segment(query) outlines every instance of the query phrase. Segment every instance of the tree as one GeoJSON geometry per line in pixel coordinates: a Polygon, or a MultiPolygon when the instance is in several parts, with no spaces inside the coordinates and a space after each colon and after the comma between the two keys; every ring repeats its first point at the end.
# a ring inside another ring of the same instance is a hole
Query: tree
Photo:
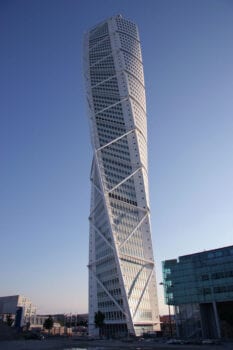
{"type": "Polygon", "coordinates": [[[102,329],[104,325],[104,321],[105,317],[104,313],[103,313],[100,311],[99,311],[95,313],[95,324],[96,328],[99,328],[99,332],[100,334],[98,335],[102,335],[102,329]]]}
{"type": "Polygon", "coordinates": [[[6,318],[6,321],[7,325],[11,327],[14,321],[11,314],[8,314],[6,318]]]}
{"type": "Polygon", "coordinates": [[[51,316],[50,314],[49,317],[46,319],[45,320],[43,326],[43,327],[49,331],[50,334],[50,331],[53,327],[54,322],[52,317],[51,316]]]}

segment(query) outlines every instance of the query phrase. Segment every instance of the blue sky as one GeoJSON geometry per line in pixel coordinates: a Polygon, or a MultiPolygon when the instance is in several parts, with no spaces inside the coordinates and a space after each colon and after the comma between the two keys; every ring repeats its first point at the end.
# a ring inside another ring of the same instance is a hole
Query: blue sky
{"type": "MultiPolygon", "coordinates": [[[[1,236],[0,273],[0,295],[24,294],[32,299],[42,313],[69,312],[87,312],[88,217],[89,213],[90,189],[89,177],[92,154],[90,143],[82,67],[83,52],[82,45],[84,32],[97,23],[112,15],[120,13],[138,24],[141,39],[147,95],[149,164],[151,211],[154,250],[157,267],[157,281],[161,281],[161,261],[182,255],[233,244],[233,64],[233,3],[229,0],[139,0],[63,0],[7,1],[1,0],[0,5],[0,48],[0,93],[2,100],[0,107],[0,232],[1,236]]],[[[161,312],[166,314],[167,310],[163,305],[161,286],[158,286],[161,312]]]]}

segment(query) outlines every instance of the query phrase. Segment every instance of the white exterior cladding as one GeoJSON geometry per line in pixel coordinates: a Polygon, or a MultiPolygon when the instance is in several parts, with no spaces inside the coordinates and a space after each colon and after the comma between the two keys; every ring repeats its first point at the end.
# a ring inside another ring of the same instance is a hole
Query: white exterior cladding
{"type": "Polygon", "coordinates": [[[139,37],[136,25],[118,15],[107,20],[96,26],[86,34],[84,44],[85,49],[84,66],[92,141],[94,152],[91,174],[92,189],[91,198],[89,257],[89,334],[94,335],[98,332],[94,323],[94,314],[99,310],[105,314],[105,332],[111,334],[129,333],[134,334],[140,334],[147,331],[160,330],[153,254],[151,238],[147,165],[147,134],[146,107],[143,68],[139,37]]]}

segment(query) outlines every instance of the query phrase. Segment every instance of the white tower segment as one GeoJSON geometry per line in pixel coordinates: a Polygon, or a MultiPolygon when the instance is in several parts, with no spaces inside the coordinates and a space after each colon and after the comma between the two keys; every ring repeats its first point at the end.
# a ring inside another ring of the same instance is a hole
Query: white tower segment
{"type": "Polygon", "coordinates": [[[89,334],[93,336],[97,332],[94,322],[95,312],[100,311],[105,314],[104,334],[119,334],[126,333],[139,334],[143,331],[160,330],[157,300],[156,285],[151,237],[147,165],[147,138],[146,107],[143,68],[139,37],[136,25],[120,16],[115,16],[94,27],[85,36],[85,54],[84,59],[85,75],[92,141],[94,152],[91,174],[92,189],[91,198],[89,255],[89,334]]]}

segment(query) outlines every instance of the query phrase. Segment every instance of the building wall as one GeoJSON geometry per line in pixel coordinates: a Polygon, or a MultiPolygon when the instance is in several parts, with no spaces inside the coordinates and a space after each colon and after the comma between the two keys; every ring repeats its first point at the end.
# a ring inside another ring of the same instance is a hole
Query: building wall
{"type": "Polygon", "coordinates": [[[142,329],[150,331],[159,327],[159,320],[156,291],[156,286],[150,224],[147,164],[147,145],[146,106],[142,59],[138,30],[135,24],[119,16],[115,16],[92,28],[85,36],[85,51],[84,64],[92,143],[94,152],[91,174],[92,185],[90,223],[89,260],[89,333],[94,335],[97,331],[94,324],[94,314],[99,310],[105,314],[106,332],[141,334],[142,329]]]}
{"type": "Polygon", "coordinates": [[[6,296],[0,297],[0,314],[15,314],[18,305],[19,295],[15,295],[13,296],[6,296]]]}
{"type": "Polygon", "coordinates": [[[37,307],[33,305],[30,299],[26,297],[22,296],[19,296],[18,303],[17,307],[23,307],[24,309],[24,316],[26,317],[36,315],[37,307]]]}

